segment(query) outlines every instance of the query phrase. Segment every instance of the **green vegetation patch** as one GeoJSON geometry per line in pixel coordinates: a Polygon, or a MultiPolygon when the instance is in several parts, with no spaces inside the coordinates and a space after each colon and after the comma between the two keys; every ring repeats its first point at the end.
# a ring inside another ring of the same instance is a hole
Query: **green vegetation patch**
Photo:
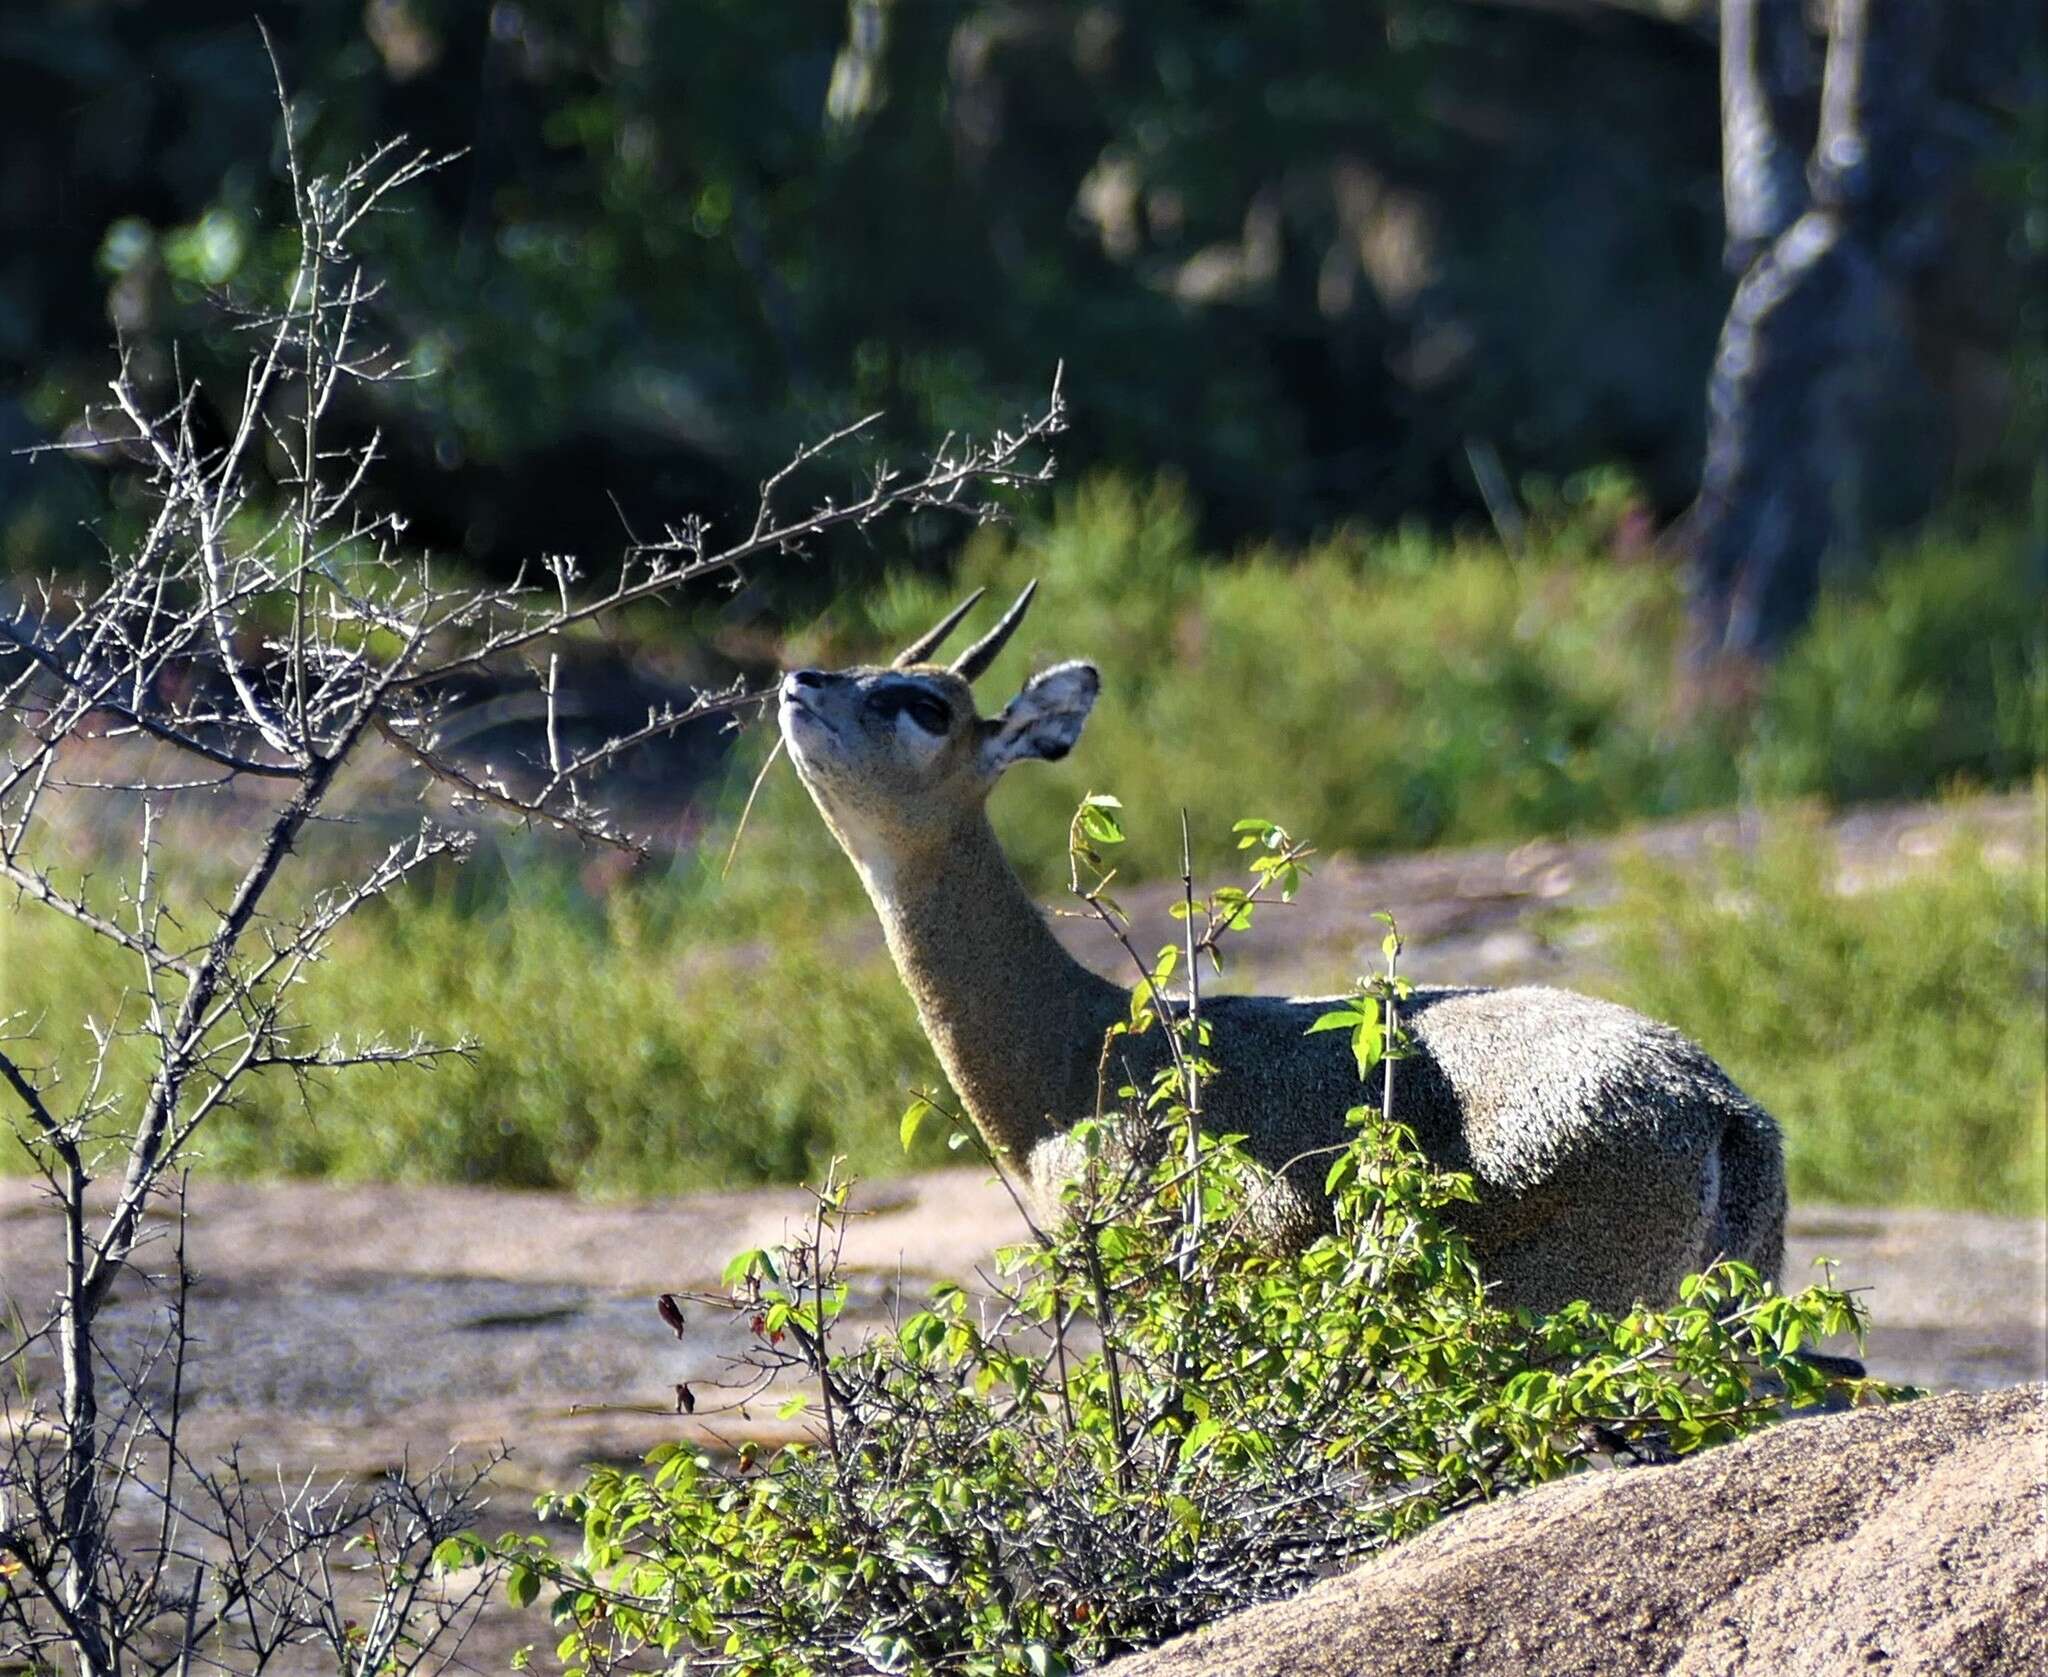
{"type": "MultiPolygon", "coordinates": [[[[937,1075],[926,1042],[875,938],[790,922],[757,943],[721,948],[712,916],[672,910],[652,889],[617,889],[602,906],[581,895],[568,869],[538,865],[513,892],[451,881],[369,909],[342,931],[332,960],[311,974],[300,1002],[309,1038],[471,1039],[476,1047],[432,1067],[368,1068],[301,1084],[275,1071],[249,1081],[234,1107],[210,1117],[200,1147],[212,1167],[232,1175],[461,1182],[621,1193],[677,1192],[801,1178],[843,1153],[866,1169],[902,1168],[892,1111],[907,1087],[937,1075]]],[[[56,1020],[136,1021],[138,1005],[89,936],[48,914],[0,912],[0,1014],[26,1009],[47,1019],[38,1064],[65,1063],[74,1088],[88,1061],[86,1034],[55,1029],[56,1020]]],[[[142,1056],[117,1056],[113,1091],[138,1090],[142,1056]]],[[[21,1169],[27,1156],[14,1143],[0,1143],[0,1168],[21,1169]]]]}
{"type": "MultiPolygon", "coordinates": [[[[799,643],[800,661],[870,662],[916,635],[974,584],[1005,600],[1033,576],[1041,586],[1033,612],[979,687],[984,712],[997,711],[1034,667],[1079,656],[1100,664],[1105,690],[1080,747],[1056,768],[1017,777],[995,796],[994,815],[1022,870],[1044,888],[1058,882],[1066,814],[1087,790],[1112,790],[1134,809],[1193,811],[1198,835],[1223,829],[1204,815],[1253,807],[1332,850],[1373,853],[1595,830],[1753,799],[1927,797],[1958,778],[1989,786],[2023,780],[2041,762],[2048,673],[2039,613],[2039,560],[2015,528],[1941,532],[1830,589],[1812,628],[1762,681],[1753,709],[1737,716],[1688,703],[1675,682],[1684,623],[1683,581],[1674,566],[1627,553],[1633,494],[1620,478],[1589,476],[1535,507],[1528,550],[1517,560],[1490,539],[1341,533],[1304,550],[1253,549],[1222,565],[1200,551],[1192,507],[1175,488],[1097,479],[1065,498],[1042,530],[984,534],[953,581],[898,579],[830,617],[831,633],[799,643]]],[[[1177,830],[1169,820],[1133,836],[1125,876],[1178,873],[1177,830]]],[[[779,821],[803,802],[792,784],[772,806],[779,821]]]]}
{"type": "MultiPolygon", "coordinates": [[[[679,1390],[680,1403],[740,1445],[731,1459],[687,1442],[659,1444],[636,1469],[599,1468],[574,1492],[541,1501],[556,1533],[503,1540],[510,1603],[545,1607],[558,1656],[573,1672],[633,1671],[656,1655],[677,1670],[710,1660],[739,1677],[962,1673],[966,1677],[1060,1677],[1304,1586],[1465,1508],[1600,1462],[1665,1459],[1755,1432],[1792,1408],[1895,1400],[1911,1394],[1802,1359],[1800,1350],[1865,1322],[1833,1280],[1788,1297],[1738,1263],[1686,1279],[1673,1308],[1608,1315],[1576,1302],[1546,1316],[1499,1306],[1450,1216],[1472,1182],[1431,1167],[1409,1133],[1362,1105],[1326,1176],[1336,1227],[1298,1254],[1275,1254],[1258,1228],[1269,1178],[1231,1143],[1208,1140],[1185,1096],[1200,1029],[1155,1018],[1141,1029],[1175,1031],[1174,1069],[1081,1127],[1062,1219],[1001,1255],[975,1295],[948,1285],[888,1330],[862,1335],[841,1321],[854,1281],[838,1267],[847,1189],[828,1177],[806,1230],[781,1246],[738,1254],[725,1270],[726,1293],[662,1299],[675,1321],[731,1318],[750,1335],[724,1382],[679,1390]],[[777,1386],[780,1447],[761,1429],[777,1386]],[[582,1537],[572,1558],[551,1541],[566,1524],[582,1537]]],[[[1402,984],[1391,972],[1358,998],[1375,1019],[1402,984]]],[[[1399,1032],[1359,1046],[1362,1076],[1402,1043],[1399,1032]]],[[[903,1124],[946,1115],[920,1101],[903,1124]]]]}

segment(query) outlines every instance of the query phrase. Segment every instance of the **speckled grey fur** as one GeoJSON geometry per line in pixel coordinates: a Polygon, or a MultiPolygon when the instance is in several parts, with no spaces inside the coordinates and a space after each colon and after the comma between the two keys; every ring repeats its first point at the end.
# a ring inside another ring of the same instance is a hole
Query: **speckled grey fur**
{"type": "MultiPolygon", "coordinates": [[[[1473,1175],[1479,1203],[1454,1209],[1486,1276],[1505,1301],[1543,1310],[1580,1297],[1606,1309],[1670,1301],[1681,1278],[1721,1256],[1739,1258],[1773,1279],[1781,1268],[1785,1195],[1778,1128],[1703,1051],[1670,1029],[1612,1004],[1549,988],[1419,990],[1406,1007],[1416,1052],[1395,1067],[1395,1109],[1435,1163],[1473,1175]]],[[[867,885],[899,971],[955,1091],[991,1145],[1023,1171],[1048,1215],[1077,1163],[1068,1130],[1095,1110],[1103,1031],[1128,1012],[1127,992],[1080,967],[1056,942],[1002,854],[983,810],[998,773],[1022,757],[1063,755],[1096,695],[1094,671],[1070,664],[1038,676],[997,720],[979,720],[964,680],[936,666],[792,676],[784,686],[783,730],[802,779],[867,885]],[[935,737],[873,705],[876,689],[918,682],[954,713],[947,734],[935,737]]],[[[1380,1100],[1379,1076],[1362,1088],[1343,1033],[1304,1034],[1325,1001],[1223,996],[1204,1004],[1220,1074],[1204,1092],[1205,1125],[1245,1136],[1250,1153],[1277,1173],[1274,1234],[1288,1244],[1311,1237],[1331,1221],[1321,1184],[1350,1107],[1380,1100]]],[[[1124,1043],[1141,1073],[1165,1056],[1158,1032],[1124,1043]]]]}
{"type": "MultiPolygon", "coordinates": [[[[1395,1112],[1436,1164],[1472,1175],[1480,1201],[1452,1212],[1473,1243],[1484,1274],[1507,1300],[1543,1310],[1582,1297],[1608,1309],[1673,1298],[1679,1279],[1726,1254],[1775,1277],[1782,1259],[1784,1196],[1777,1126],[1703,1052],[1676,1032],[1612,1004],[1548,987],[1418,990],[1404,1009],[1414,1051],[1395,1065],[1395,1112]]],[[[1284,1176],[1275,1224],[1283,1240],[1304,1240],[1330,1225],[1322,1186],[1331,1150],[1345,1141],[1344,1112],[1382,1099],[1384,1068],[1361,1087],[1345,1035],[1304,1033],[1336,1000],[1225,996],[1205,1003],[1219,1075],[1204,1088],[1205,1124],[1218,1133],[1244,1133],[1252,1156],[1284,1176]]],[[[1076,1166],[1071,1150],[1055,1139],[1037,1142],[1029,1156],[1035,1194],[1052,1196],[1076,1166]]],[[[1149,1044],[1144,1071],[1164,1052],[1149,1044]]]]}

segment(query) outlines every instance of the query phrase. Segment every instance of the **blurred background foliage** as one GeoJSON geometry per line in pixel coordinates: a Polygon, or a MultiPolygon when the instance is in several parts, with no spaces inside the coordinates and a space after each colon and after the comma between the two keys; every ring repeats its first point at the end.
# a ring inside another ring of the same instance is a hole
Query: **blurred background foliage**
{"type": "MultiPolygon", "coordinates": [[[[1177,872],[1172,813],[1186,806],[1212,880],[1237,815],[1276,818],[1327,849],[1369,852],[1590,830],[1730,803],[1914,797],[2026,784],[2043,762],[2048,537],[2048,75],[2033,7],[1986,3],[1940,67],[1944,128],[1976,158],[1943,206],[1939,256],[1900,299],[1872,428],[1873,551],[1837,557],[1812,622],[1726,706],[1700,704],[1681,673],[1686,586],[1659,537],[1698,486],[1707,371],[1733,280],[1723,261],[1713,8],[1688,0],[775,0],[306,0],[264,8],[315,167],[333,168],[394,133],[458,157],[368,234],[387,329],[427,379],[377,387],[343,423],[385,436],[375,493],[435,552],[499,573],[545,550],[605,559],[683,514],[737,517],[796,443],[876,407],[899,458],[951,429],[988,429],[1041,398],[1062,358],[1075,408],[1059,492],[992,532],[928,518],[758,572],[740,594],[634,619],[619,644],[572,647],[588,727],[607,728],[710,673],[869,659],[910,638],[967,587],[1043,579],[1039,604],[983,688],[988,707],[1049,658],[1099,658],[1106,692],[1082,750],[995,796],[996,824],[1033,887],[1056,893],[1073,799],[1108,789],[1132,809],[1126,877],[1177,872]]],[[[373,1073],[300,1092],[273,1078],[215,1122],[210,1147],[227,1168],[649,1192],[796,1177],[847,1151],[859,1171],[892,1168],[904,1086],[938,1076],[847,869],[786,768],[770,777],[731,877],[719,867],[764,737],[713,732],[646,756],[614,790],[658,850],[635,878],[541,841],[499,833],[471,867],[366,915],[305,995],[312,1029],[473,1032],[482,1047],[430,1074],[373,1073]]],[[[282,270],[280,145],[270,70],[246,0],[67,0],[0,13],[0,600],[38,574],[82,568],[131,515],[110,458],[12,452],[79,434],[115,335],[164,394],[180,374],[238,394],[245,347],[217,296],[274,297],[282,270]]],[[[1787,1122],[1796,1193],[2039,1211],[2043,1088],[2041,889],[1966,863],[1846,900],[1796,837],[1711,881],[1643,872],[1601,923],[1617,995],[1690,1029],[1787,1122]]],[[[135,998],[61,921],[0,911],[0,1015],[117,1022],[135,998]]],[[[197,890],[238,842],[226,805],[179,836],[197,890]]],[[[65,867],[116,866],[112,834],[80,827],[65,867]]]]}
{"type": "MultiPolygon", "coordinates": [[[[1218,543],[1312,534],[1340,519],[1457,521],[1481,510],[1473,463],[1500,460],[1505,482],[1620,464],[1664,516],[1697,484],[1705,375],[1732,281],[1722,266],[1716,55],[1710,8],[1683,0],[1276,0],[1220,5],[1201,0],[688,0],[306,0],[262,9],[305,121],[308,159],[330,169],[394,133],[459,158],[369,241],[399,341],[430,380],[382,389],[383,487],[427,545],[500,570],[544,547],[602,558],[621,540],[612,495],[636,524],[735,508],[799,439],[878,407],[898,448],[1009,417],[1067,360],[1078,408],[1070,464],[1175,474],[1218,543]]],[[[0,18],[0,445],[61,436],[100,392],[110,331],[166,386],[174,341],[187,375],[226,378],[241,344],[205,301],[216,287],[262,298],[282,262],[272,79],[245,0],[66,0],[0,18]]],[[[1873,474],[1894,527],[1952,493],[2023,497],[2041,443],[2048,276],[2048,131],[2040,74],[1984,73],[1986,47],[2039,40],[2019,26],[1958,32],[1945,122],[1970,125],[1981,160],[1948,208],[1944,258],[1896,323],[1911,350],[1887,374],[1896,455],[1873,474]]],[[[88,469],[0,462],[0,565],[19,572],[77,560],[74,518],[101,494],[88,469]]],[[[954,535],[936,522],[909,530],[910,551],[954,535]]]]}

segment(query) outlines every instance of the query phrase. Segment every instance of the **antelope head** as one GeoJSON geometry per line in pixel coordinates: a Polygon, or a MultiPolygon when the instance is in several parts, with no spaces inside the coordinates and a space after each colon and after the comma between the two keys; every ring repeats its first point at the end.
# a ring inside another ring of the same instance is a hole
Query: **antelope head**
{"type": "Polygon", "coordinates": [[[1086,662],[1064,662],[1031,678],[996,717],[981,717],[971,684],[988,668],[1018,627],[1035,593],[1036,582],[1027,586],[999,622],[948,666],[928,661],[982,596],[979,589],[884,667],[858,666],[839,671],[797,670],[783,677],[779,695],[779,726],[799,775],[845,850],[870,878],[943,850],[980,811],[999,775],[1019,760],[1063,758],[1076,742],[1099,690],[1098,671],[1086,662]]]}

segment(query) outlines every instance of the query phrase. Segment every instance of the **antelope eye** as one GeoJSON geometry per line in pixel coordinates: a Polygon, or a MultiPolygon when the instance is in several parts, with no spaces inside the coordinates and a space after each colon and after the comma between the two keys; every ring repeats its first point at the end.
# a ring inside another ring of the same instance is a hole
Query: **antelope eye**
{"type": "Polygon", "coordinates": [[[892,719],[907,712],[913,722],[930,734],[943,735],[949,730],[951,719],[950,706],[920,688],[905,686],[884,689],[874,694],[870,702],[873,709],[881,717],[892,719]]]}

